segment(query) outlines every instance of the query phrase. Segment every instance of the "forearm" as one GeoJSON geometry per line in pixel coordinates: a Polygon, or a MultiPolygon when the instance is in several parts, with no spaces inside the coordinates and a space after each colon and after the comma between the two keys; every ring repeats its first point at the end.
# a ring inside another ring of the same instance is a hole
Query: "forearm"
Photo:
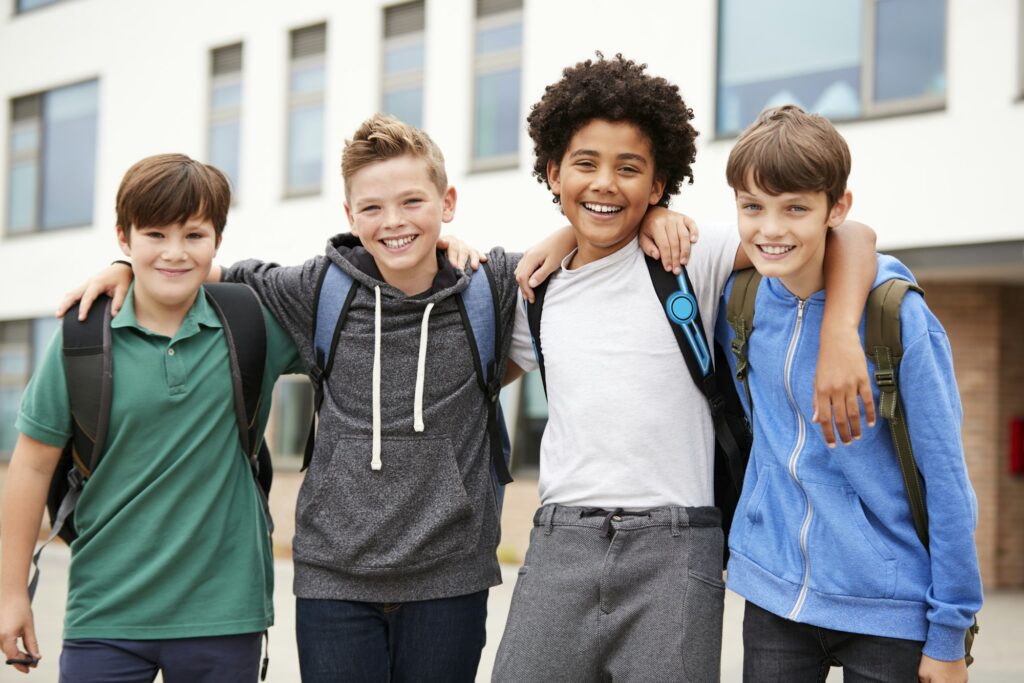
{"type": "MultiPolygon", "coordinates": [[[[21,448],[16,450],[6,476],[5,493],[2,514],[3,523],[0,535],[2,546],[2,562],[0,568],[0,602],[26,594],[31,557],[38,536],[53,470],[50,462],[38,463],[30,462],[32,454],[21,448]]],[[[22,435],[19,439],[19,448],[27,438],[22,435]]],[[[58,457],[60,449],[55,449],[58,457]]],[[[47,462],[53,458],[44,458],[47,462]]]]}
{"type": "Polygon", "coordinates": [[[847,221],[829,233],[824,262],[825,285],[827,294],[822,329],[823,339],[829,331],[852,330],[856,331],[875,278],[877,266],[874,231],[866,225],[851,221],[847,221]]]}

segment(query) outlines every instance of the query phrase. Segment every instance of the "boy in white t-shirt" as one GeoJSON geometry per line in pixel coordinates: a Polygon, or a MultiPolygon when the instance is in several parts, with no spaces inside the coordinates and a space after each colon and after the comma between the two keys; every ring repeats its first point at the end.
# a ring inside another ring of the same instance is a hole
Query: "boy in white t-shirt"
{"type": "MultiPolygon", "coordinates": [[[[525,564],[521,569],[494,673],[495,681],[586,680],[718,680],[724,586],[722,579],[723,536],[712,488],[715,435],[707,400],[694,384],[654,289],[636,234],[648,208],[665,205],[691,175],[695,152],[692,115],[674,84],[644,73],[645,67],[617,56],[570,66],[533,109],[528,120],[536,152],[535,175],[547,184],[573,227],[579,245],[548,283],[538,344],[543,354],[550,418],[541,443],[540,499],[525,564]]],[[[839,348],[854,348],[852,376],[865,373],[855,324],[873,276],[873,247],[861,231],[846,229],[843,279],[832,276],[838,297],[831,329],[822,331],[839,348]]],[[[750,267],[733,230],[706,230],[687,267],[709,340],[712,336],[718,299],[733,268],[750,267]]],[[[523,305],[519,307],[510,360],[524,371],[538,367],[523,305]]]]}

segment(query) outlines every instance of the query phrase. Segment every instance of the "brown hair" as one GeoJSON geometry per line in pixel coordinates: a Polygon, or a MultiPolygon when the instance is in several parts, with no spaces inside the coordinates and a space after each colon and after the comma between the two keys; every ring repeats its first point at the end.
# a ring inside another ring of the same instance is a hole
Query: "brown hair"
{"type": "Polygon", "coordinates": [[[808,114],[794,104],[764,110],[755,122],[742,133],[729,156],[726,172],[728,184],[736,191],[749,191],[748,183],[752,183],[765,192],[776,195],[786,192],[825,192],[830,210],[844,193],[851,166],[851,156],[845,140],[825,117],[817,114],[808,114]]]}
{"type": "Polygon", "coordinates": [[[434,141],[423,131],[392,117],[378,113],[363,122],[356,131],[351,140],[347,140],[343,151],[341,168],[347,197],[349,193],[351,180],[358,171],[371,164],[408,154],[423,160],[426,164],[430,179],[442,195],[447,190],[448,184],[443,154],[434,141]]]}
{"type": "Polygon", "coordinates": [[[199,162],[181,154],[162,154],[144,158],[133,165],[125,174],[118,190],[116,202],[117,222],[129,241],[131,229],[179,224],[197,216],[211,221],[218,239],[223,232],[231,199],[230,185],[224,174],[213,166],[199,162]]]}

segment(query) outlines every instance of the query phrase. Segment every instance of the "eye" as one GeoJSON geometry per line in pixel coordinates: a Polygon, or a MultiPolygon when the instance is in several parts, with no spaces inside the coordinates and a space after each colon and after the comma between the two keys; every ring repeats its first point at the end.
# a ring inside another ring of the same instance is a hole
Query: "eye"
{"type": "Polygon", "coordinates": [[[639,169],[633,166],[624,166],[620,168],[620,172],[629,175],[640,173],[639,169]]]}
{"type": "Polygon", "coordinates": [[[807,207],[796,205],[789,207],[789,210],[794,213],[805,213],[809,210],[807,207]]]}
{"type": "Polygon", "coordinates": [[[359,213],[369,213],[374,212],[380,209],[380,205],[366,205],[360,209],[359,213]]]}
{"type": "Polygon", "coordinates": [[[191,232],[186,235],[186,239],[193,240],[203,239],[207,236],[200,232],[191,232]]]}
{"type": "Polygon", "coordinates": [[[151,239],[161,239],[164,237],[163,233],[155,230],[147,230],[143,232],[144,236],[151,239]]]}
{"type": "Polygon", "coordinates": [[[423,199],[418,197],[413,197],[415,198],[411,198],[407,199],[405,203],[408,205],[416,205],[420,204],[424,201],[423,199]]]}
{"type": "Polygon", "coordinates": [[[746,202],[741,205],[741,209],[745,211],[755,212],[762,209],[761,205],[753,202],[746,202]]]}
{"type": "Polygon", "coordinates": [[[584,170],[592,170],[596,168],[596,164],[592,161],[587,159],[582,159],[574,162],[574,167],[584,170]]]}

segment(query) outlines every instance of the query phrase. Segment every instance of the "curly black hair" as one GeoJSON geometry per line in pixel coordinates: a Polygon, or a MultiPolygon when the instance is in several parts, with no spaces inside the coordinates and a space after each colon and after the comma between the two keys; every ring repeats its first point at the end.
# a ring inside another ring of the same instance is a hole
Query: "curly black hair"
{"type": "Polygon", "coordinates": [[[650,140],[657,177],[665,180],[665,189],[658,204],[666,207],[671,196],[679,193],[683,180],[693,183],[692,165],[696,154],[695,140],[698,134],[691,124],[693,112],[684,102],[677,86],[660,77],[655,77],[645,73],[647,66],[624,58],[620,53],[610,60],[597,51],[597,59],[584,61],[565,69],[559,81],[546,87],[544,97],[532,106],[527,122],[535,153],[534,176],[550,188],[547,177],[547,161],[561,162],[573,135],[592,120],[625,121],[636,125],[650,140]]]}

